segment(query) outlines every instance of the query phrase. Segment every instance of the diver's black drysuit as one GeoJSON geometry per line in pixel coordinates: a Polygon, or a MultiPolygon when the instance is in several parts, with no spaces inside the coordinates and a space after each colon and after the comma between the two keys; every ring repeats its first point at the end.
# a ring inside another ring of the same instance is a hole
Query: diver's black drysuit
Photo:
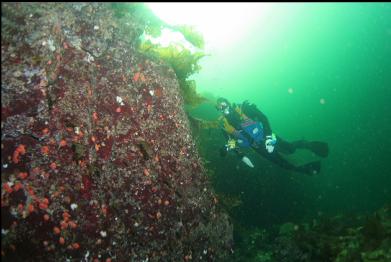
{"type": "MultiPolygon", "coordinates": [[[[322,157],[326,157],[328,154],[328,147],[327,143],[314,141],[312,142],[301,140],[289,142],[278,136],[274,151],[271,153],[268,152],[264,144],[260,144],[252,143],[252,147],[256,152],[284,169],[310,174],[314,174],[320,172],[320,161],[316,161],[300,166],[296,166],[287,161],[280,153],[291,154],[300,148],[309,150],[322,157]]],[[[263,126],[265,136],[273,134],[268,119],[254,104],[250,104],[246,101],[240,106],[243,113],[254,121],[261,122],[263,126]]],[[[239,114],[234,110],[224,117],[237,130],[241,130],[240,122],[241,123],[239,114]]],[[[244,156],[237,147],[234,151],[241,158],[244,156]]],[[[223,128],[224,135],[228,140],[229,136],[223,128]]],[[[222,149],[221,151],[222,155],[226,154],[226,150],[222,149]]],[[[252,138],[248,136],[245,137],[252,142],[252,138]]],[[[232,108],[237,107],[234,104],[232,108]]],[[[246,135],[245,132],[242,133],[246,135]]]]}

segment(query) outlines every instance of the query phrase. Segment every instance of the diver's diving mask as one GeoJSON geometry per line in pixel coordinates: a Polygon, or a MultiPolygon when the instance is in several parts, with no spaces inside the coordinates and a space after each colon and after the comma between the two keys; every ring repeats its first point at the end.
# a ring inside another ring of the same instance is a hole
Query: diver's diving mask
{"type": "Polygon", "coordinates": [[[222,102],[218,105],[220,106],[218,107],[220,111],[226,115],[227,115],[231,112],[229,112],[229,107],[227,103],[226,102],[222,102]]]}

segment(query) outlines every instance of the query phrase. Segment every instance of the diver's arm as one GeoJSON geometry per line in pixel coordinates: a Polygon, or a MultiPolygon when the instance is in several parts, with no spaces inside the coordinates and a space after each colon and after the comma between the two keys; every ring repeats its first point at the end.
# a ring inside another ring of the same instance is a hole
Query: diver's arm
{"type": "Polygon", "coordinates": [[[238,148],[236,148],[233,150],[237,156],[241,159],[245,156],[244,155],[238,148]]]}
{"type": "MultiPolygon", "coordinates": [[[[248,166],[252,168],[254,168],[254,166],[249,158],[245,156],[243,152],[236,146],[235,145],[235,141],[233,145],[231,142],[231,141],[228,140],[227,144],[221,147],[220,150],[220,154],[223,158],[224,157],[228,154],[229,151],[233,151],[239,159],[245,163],[248,166]]],[[[225,133],[228,137],[228,139],[230,139],[229,135],[225,133]]]]}
{"type": "Polygon", "coordinates": [[[234,150],[239,159],[248,166],[252,168],[254,168],[254,166],[250,159],[245,155],[237,148],[234,149],[234,150]]]}
{"type": "Polygon", "coordinates": [[[224,137],[226,140],[230,139],[230,138],[227,132],[223,129],[221,129],[222,133],[223,133],[224,137]]]}
{"type": "MultiPolygon", "coordinates": [[[[228,149],[227,144],[223,144],[225,145],[221,146],[219,150],[220,154],[221,157],[225,157],[227,155],[228,151],[228,149]]],[[[230,137],[229,136],[225,130],[223,129],[221,129],[222,132],[225,139],[226,140],[228,141],[230,137]]]]}

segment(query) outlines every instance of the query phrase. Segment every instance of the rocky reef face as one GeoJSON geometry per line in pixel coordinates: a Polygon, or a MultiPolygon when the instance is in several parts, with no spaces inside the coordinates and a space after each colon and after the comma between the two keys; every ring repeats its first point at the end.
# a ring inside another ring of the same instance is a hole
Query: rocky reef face
{"type": "Polygon", "coordinates": [[[231,261],[252,261],[263,262],[280,261],[284,262],[293,261],[333,261],[340,262],[361,261],[365,262],[378,261],[391,261],[391,206],[390,204],[373,213],[365,215],[342,215],[331,217],[320,217],[312,220],[311,222],[298,224],[288,223],[268,229],[255,229],[248,233],[243,233],[244,239],[231,261]]]}
{"type": "Polygon", "coordinates": [[[233,231],[227,216],[216,209],[217,202],[209,184],[191,136],[176,76],[173,70],[162,62],[147,57],[137,52],[136,43],[147,23],[137,12],[137,4],[128,15],[118,16],[109,4],[53,3],[2,3],[2,64],[1,155],[2,167],[1,216],[2,238],[1,251],[3,260],[44,261],[115,261],[182,261],[195,260],[218,261],[229,253],[233,231]]]}

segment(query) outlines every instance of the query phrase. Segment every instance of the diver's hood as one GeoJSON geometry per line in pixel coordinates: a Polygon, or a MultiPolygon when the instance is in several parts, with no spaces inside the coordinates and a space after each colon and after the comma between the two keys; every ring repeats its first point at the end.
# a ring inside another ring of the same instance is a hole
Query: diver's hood
{"type": "Polygon", "coordinates": [[[219,98],[217,101],[217,109],[226,115],[228,115],[230,112],[230,105],[228,101],[229,100],[227,100],[223,98],[219,98]]]}

